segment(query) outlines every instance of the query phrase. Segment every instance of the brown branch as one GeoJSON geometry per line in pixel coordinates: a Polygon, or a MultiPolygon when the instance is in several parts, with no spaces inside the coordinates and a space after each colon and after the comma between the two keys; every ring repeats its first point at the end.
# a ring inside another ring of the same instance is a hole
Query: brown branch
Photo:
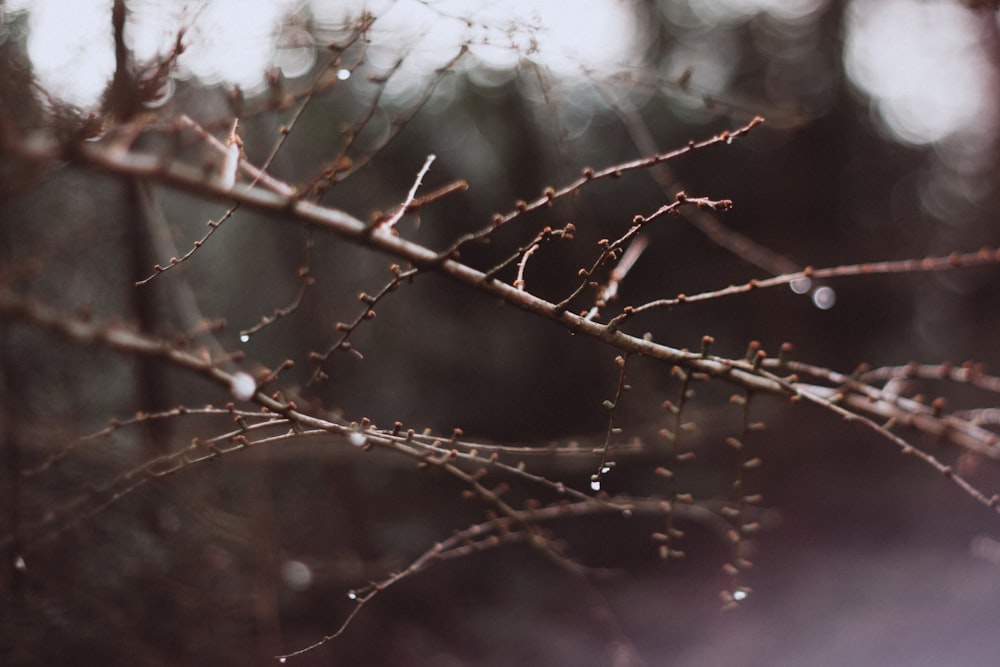
{"type": "Polygon", "coordinates": [[[946,256],[846,265],[816,269],[808,267],[802,271],[759,280],[755,279],[742,284],[693,295],[682,295],[669,299],[659,299],[639,306],[629,307],[609,322],[609,326],[618,327],[633,316],[655,309],[669,308],[689,303],[713,300],[724,297],[747,293],[752,291],[816,279],[826,279],[861,276],[942,271],[988,265],[1000,263],[1000,249],[983,248],[978,251],[963,253],[954,252],[946,256]]]}
{"type": "Polygon", "coordinates": [[[580,177],[558,189],[550,187],[545,188],[540,196],[530,201],[518,201],[514,210],[504,214],[497,213],[493,216],[491,224],[475,232],[462,236],[441,253],[442,257],[449,257],[465,245],[487,239],[503,226],[526,213],[549,207],[556,200],[573,194],[589,183],[610,178],[618,178],[630,171],[647,169],[712,146],[727,144],[745,135],[764,122],[763,118],[755,117],[748,124],[731,131],[726,131],[702,141],[691,141],[685,147],[662,153],[617,164],[598,170],[588,167],[584,169],[580,177]]]}
{"type": "MultiPolygon", "coordinates": [[[[68,155],[57,145],[34,138],[17,144],[20,156],[38,160],[54,160],[69,157],[103,171],[140,176],[209,198],[229,198],[249,207],[276,214],[277,218],[325,231],[407,262],[416,270],[432,270],[519,308],[559,324],[572,332],[607,344],[624,353],[641,355],[711,377],[719,378],[754,392],[792,397],[800,395],[825,405],[834,412],[866,419],[824,397],[825,387],[812,393],[809,386],[775,376],[761,369],[757,360],[729,360],[655,343],[649,336],[640,338],[626,334],[615,326],[604,326],[562,309],[558,305],[506,284],[449,256],[390,234],[373,234],[371,226],[342,211],[282,196],[262,188],[239,186],[229,189],[214,181],[206,181],[199,170],[172,162],[164,163],[159,158],[131,153],[100,144],[75,145],[68,155]]],[[[834,268],[771,279],[775,284],[786,283],[798,277],[848,275],[861,275],[879,272],[936,270],[996,262],[996,253],[991,251],[942,258],[834,268]]],[[[159,345],[145,352],[168,356],[172,362],[228,383],[230,377],[214,366],[192,361],[193,357],[159,345]]],[[[0,300],[0,311],[32,320],[32,310],[15,297],[4,295],[0,300]]],[[[695,146],[727,141],[731,135],[720,135],[695,146]]],[[[636,168],[665,158],[657,156],[634,164],[636,168]]],[[[274,409],[287,410],[288,406],[268,398],[274,409]]],[[[968,429],[947,429],[946,434],[966,434],[968,429]]],[[[931,428],[935,421],[923,421],[917,428],[931,428]]],[[[944,467],[931,457],[927,462],[936,468],[944,467]]],[[[46,325],[58,327],[58,319],[50,319],[46,325]]],[[[972,487],[964,482],[958,484],[968,491],[972,487]]],[[[973,488],[976,499],[986,498],[973,488]]],[[[851,407],[864,412],[865,407],[860,404],[851,407]]],[[[892,442],[906,442],[891,435],[892,442]]],[[[973,441],[982,437],[973,433],[973,441]]]]}
{"type": "Polygon", "coordinates": [[[666,508],[661,500],[619,497],[613,506],[590,499],[569,503],[515,511],[513,517],[502,517],[475,524],[436,543],[402,569],[360,588],[349,591],[347,596],[355,605],[336,630],[307,646],[275,657],[281,662],[305,654],[341,636],[365,606],[381,593],[416,574],[438,563],[511,544],[534,540],[533,533],[517,528],[517,523],[531,524],[598,514],[647,514],[656,515],[674,511],[680,517],[706,524],[721,535],[725,535],[729,525],[719,517],[718,507],[710,503],[680,504],[672,509],[666,508]]]}

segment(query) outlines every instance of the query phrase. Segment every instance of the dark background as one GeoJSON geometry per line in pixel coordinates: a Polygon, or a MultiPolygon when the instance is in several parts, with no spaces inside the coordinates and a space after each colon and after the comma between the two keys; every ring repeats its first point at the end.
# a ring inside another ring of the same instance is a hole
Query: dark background
{"type": "MultiPolygon", "coordinates": [[[[768,425],[751,443],[765,463],[748,482],[767,502],[746,583],[754,591],[735,612],[719,611],[727,546],[703,524],[685,524],[684,560],[662,562],[650,537],[663,523],[651,517],[568,519],[552,526],[581,563],[618,569],[615,578],[583,583],[519,545],[441,563],[385,592],[362,610],[345,635],[291,664],[456,665],[628,665],[629,654],[652,665],[994,664],[1000,596],[997,518],[918,461],[901,457],[892,445],[818,410],[760,397],[751,414],[768,425]]],[[[383,452],[360,453],[335,440],[306,441],[238,453],[150,484],[41,543],[4,554],[2,635],[5,664],[263,665],[334,630],[352,609],[346,592],[405,565],[438,540],[484,518],[480,503],[461,500],[461,483],[383,452]],[[311,583],[297,590],[286,575],[295,562],[311,569],[311,583]]],[[[721,222],[800,265],[824,266],[925,256],[1000,244],[994,144],[986,139],[975,168],[943,158],[943,149],[896,144],[874,119],[869,100],[850,85],[842,66],[844,7],[832,2],[791,24],[764,13],[718,25],[677,25],[663,2],[634,6],[654,30],[643,61],[628,76],[602,85],[641,102],[633,111],[663,151],[740,126],[759,113],[769,122],[731,145],[708,148],[669,164],[689,195],[734,200],[721,222]],[[727,45],[739,57],[729,90],[701,101],[697,63],[686,86],[662,76],[678,46],[695,39],[727,45]],[[930,209],[928,190],[942,172],[976,194],[930,209]]],[[[132,284],[165,258],[139,237],[134,182],[69,164],[39,167],[4,153],[0,232],[0,285],[63,310],[138,323],[165,337],[187,330],[173,299],[189,285],[204,316],[228,321],[217,339],[229,350],[244,349],[251,367],[296,360],[281,386],[303,385],[312,369],[306,355],[335,341],[334,323],[357,317],[359,291],[376,292],[390,279],[389,258],[316,234],[309,268],[316,281],[299,310],[240,344],[239,331],[293,300],[309,233],[283,221],[240,210],[187,264],[138,289],[132,284]]],[[[450,432],[459,426],[471,440],[534,445],[601,442],[617,381],[616,352],[432,274],[388,297],[351,339],[365,359],[337,353],[326,367],[330,381],[302,392],[348,417],[450,432]]],[[[435,249],[582,171],[642,156],[618,110],[594,102],[590,128],[570,140],[560,120],[577,95],[596,99],[591,85],[569,90],[525,65],[504,84],[488,87],[459,67],[442,86],[451,96],[422,108],[387,147],[363,136],[351,156],[373,162],[327,192],[323,201],[366,220],[399,204],[428,153],[437,155],[422,192],[464,177],[470,186],[401,221],[400,234],[435,249]]],[[[64,342],[14,320],[0,329],[5,535],[26,534],[53,509],[157,454],[227,428],[206,418],[165,419],[80,443],[77,439],[135,411],[226,402],[225,392],[171,368],[64,342]],[[70,446],[70,456],[36,476],[20,474],[70,446]]],[[[834,282],[838,304],[825,312],[784,287],[645,315],[629,325],[670,346],[695,348],[710,333],[719,354],[738,358],[754,338],[770,352],[789,340],[796,358],[847,372],[863,361],[875,366],[973,359],[997,368],[997,272],[983,267],[961,272],[848,278],[834,282]]],[[[462,259],[485,269],[531,239],[543,225],[575,224],[577,239],[543,247],[529,264],[528,289],[557,300],[574,287],[576,270],[594,260],[597,239],[623,235],[634,215],[647,215],[671,199],[644,170],[586,187],[548,210],[526,215],[462,259]]],[[[624,284],[620,305],[711,289],[769,274],[716,246],[684,220],[671,218],[649,228],[651,244],[624,284]]],[[[378,87],[361,64],[351,81],[313,99],[270,171],[285,181],[306,183],[343,144],[342,127],[358,128],[378,87]]],[[[661,401],[675,398],[680,386],[662,365],[639,359],[630,369],[631,391],[617,416],[625,434],[648,444],[606,479],[609,493],[662,495],[649,473],[664,460],[655,432],[665,424],[661,401]]],[[[734,465],[721,441],[739,429],[740,411],[728,403],[731,386],[699,385],[687,416],[701,426],[686,444],[698,454],[678,482],[698,498],[726,497],[734,465]]],[[[68,109],[47,109],[30,85],[23,15],[5,15],[0,105],[5,131],[58,133],[82,124],[68,109]]],[[[183,252],[227,206],[152,186],[177,247],[183,252]]],[[[185,111],[220,134],[233,115],[224,90],[182,80],[158,119],[185,111]]],[[[240,117],[247,156],[259,165],[290,113],[265,108],[240,117]]],[[[527,460],[535,471],[585,490],[596,459],[551,457],[527,460]]],[[[997,399],[944,385],[906,388],[949,396],[953,408],[990,407],[997,399]]],[[[970,476],[992,494],[998,480],[986,463],[965,460],[970,476]]],[[[995,12],[971,10],[996,60],[995,12]]],[[[960,453],[911,433],[913,442],[950,462],[960,453]]],[[[177,160],[205,160],[203,146],[186,135],[177,160]]],[[[167,152],[171,141],[153,128],[138,149],[167,152]]],[[[398,112],[413,109],[389,98],[380,107],[398,112]]],[[[292,93],[308,85],[307,77],[285,83],[292,93]]]]}

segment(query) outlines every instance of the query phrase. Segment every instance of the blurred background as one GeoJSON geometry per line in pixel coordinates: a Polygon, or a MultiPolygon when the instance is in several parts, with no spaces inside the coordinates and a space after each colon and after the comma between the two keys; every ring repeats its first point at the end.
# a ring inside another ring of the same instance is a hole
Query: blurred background
{"type": "MultiPolygon", "coordinates": [[[[581,173],[683,146],[763,116],[766,122],[745,137],[667,162],[668,171],[639,170],[588,185],[546,209],[523,215],[461,258],[485,271],[531,241],[542,227],[575,224],[576,238],[544,245],[526,266],[526,289],[555,302],[572,292],[602,238],[614,239],[673,198],[674,191],[735,202],[729,213],[661,220],[646,229],[650,241],[607,311],[814,266],[915,258],[998,246],[998,17],[992,3],[947,1],[679,0],[482,3],[469,0],[191,2],[131,1],[117,58],[110,3],[9,0],[0,6],[0,114],[4,136],[113,139],[111,84],[125,61],[136,80],[157,83],[138,113],[149,115],[135,149],[216,171],[219,159],[198,134],[173,122],[183,113],[222,140],[238,116],[245,155],[259,166],[291,127],[268,172],[367,222],[398,208],[429,154],[436,155],[418,195],[463,179],[469,185],[400,220],[399,235],[437,250],[581,173]]],[[[78,439],[136,413],[230,401],[225,391],[160,364],[66,343],[15,320],[0,321],[0,420],[3,439],[3,651],[9,664],[264,665],[335,630],[353,608],[347,592],[404,566],[438,541],[484,518],[480,503],[461,500],[461,483],[383,452],[361,453],[336,440],[301,440],[238,453],[151,483],[97,512],[59,509],[155,456],[228,429],[210,416],[148,420],[87,441],[78,439]],[[31,542],[50,511],[71,519],[60,534],[31,542]]],[[[751,414],[768,425],[751,443],[765,463],[747,482],[767,506],[745,582],[753,591],[735,612],[719,611],[728,548],[707,523],[688,522],[683,560],[660,561],[650,533],[663,528],[657,517],[566,519],[551,526],[575,559],[621,573],[613,579],[582,583],[523,546],[510,546],[439,564],[375,597],[340,638],[288,664],[457,665],[771,665],[994,664],[1000,595],[1000,527],[997,517],[895,447],[818,410],[760,397],[751,414]]],[[[191,322],[226,321],[212,336],[226,351],[244,350],[249,370],[295,361],[279,383],[350,419],[465,433],[472,440],[530,446],[601,443],[619,374],[613,351],[435,275],[422,275],[384,299],[350,338],[363,357],[337,352],[322,366],[330,379],[310,387],[309,351],[325,351],[363,310],[358,292],[376,293],[391,280],[390,258],[241,208],[189,260],[137,288],[135,283],[190,249],[229,205],[69,164],[33,164],[5,150],[0,157],[0,286],[69,313],[120,320],[159,336],[193,335],[191,322]],[[255,332],[250,328],[296,299],[304,265],[313,279],[296,311],[255,332]]],[[[973,361],[998,368],[998,272],[985,269],[845,278],[794,291],[784,287],[644,314],[627,327],[670,346],[695,348],[710,334],[717,354],[739,358],[752,339],[772,354],[789,341],[795,358],[848,373],[858,366],[973,361]]],[[[606,491],[654,497],[665,492],[649,474],[666,456],[655,433],[667,424],[661,402],[676,399],[680,385],[662,365],[639,359],[629,367],[630,392],[616,415],[622,440],[647,443],[606,478],[606,491]]],[[[701,499],[727,498],[735,465],[722,441],[741,426],[731,386],[698,386],[687,416],[700,427],[686,442],[697,458],[678,473],[678,485],[701,499]]],[[[585,491],[596,457],[529,457],[529,468],[585,491]]],[[[913,434],[913,442],[961,468],[989,494],[1000,487],[991,466],[913,434]]],[[[904,392],[946,396],[955,409],[995,407],[996,395],[914,381],[904,392]]]]}

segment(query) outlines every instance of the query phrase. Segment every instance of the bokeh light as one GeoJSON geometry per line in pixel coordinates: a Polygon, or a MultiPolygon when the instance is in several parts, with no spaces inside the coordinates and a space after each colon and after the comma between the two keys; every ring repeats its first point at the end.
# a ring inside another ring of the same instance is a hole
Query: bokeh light
{"type": "Polygon", "coordinates": [[[992,66],[981,42],[976,14],[954,2],[902,0],[890,0],[884,3],[854,2],[848,11],[845,51],[845,69],[852,83],[872,100],[874,112],[880,124],[893,139],[912,145],[924,145],[960,137],[977,144],[996,133],[995,95],[991,85],[992,66]]]}
{"type": "MultiPolygon", "coordinates": [[[[511,71],[522,58],[529,58],[556,76],[601,76],[626,66],[635,54],[637,28],[631,8],[613,0],[524,0],[502,3],[468,0],[374,2],[367,0],[297,2],[293,0],[203,0],[199,2],[174,2],[170,0],[134,0],[129,3],[128,42],[139,60],[152,60],[171,49],[179,30],[185,30],[186,51],[178,61],[180,77],[194,77],[204,84],[239,85],[247,95],[265,90],[267,70],[278,65],[287,78],[306,74],[313,62],[314,47],[307,32],[290,26],[284,19],[297,13],[311,16],[321,35],[334,35],[368,11],[378,17],[370,31],[369,62],[389,68],[403,55],[405,72],[396,85],[415,87],[454,56],[462,44],[468,44],[476,68],[511,71]]],[[[115,68],[107,0],[10,0],[4,12],[29,11],[28,51],[38,80],[49,93],[79,107],[96,104],[115,68]]]]}

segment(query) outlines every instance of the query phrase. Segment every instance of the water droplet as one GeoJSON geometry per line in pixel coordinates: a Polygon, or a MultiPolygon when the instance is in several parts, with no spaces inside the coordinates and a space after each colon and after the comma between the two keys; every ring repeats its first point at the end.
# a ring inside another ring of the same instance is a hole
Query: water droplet
{"type": "Polygon", "coordinates": [[[244,333],[240,335],[240,341],[244,343],[246,343],[250,340],[250,336],[249,335],[244,333]]]}
{"type": "Polygon", "coordinates": [[[22,556],[18,555],[14,558],[14,566],[17,571],[22,572],[26,571],[26,563],[22,556]]]}
{"type": "Polygon", "coordinates": [[[351,445],[358,447],[362,447],[367,443],[367,439],[362,433],[355,431],[350,434],[348,438],[351,445]]]}
{"type": "Polygon", "coordinates": [[[286,663],[287,659],[288,658],[282,657],[280,659],[279,657],[279,662],[283,664],[286,663]]]}
{"type": "Polygon", "coordinates": [[[804,294],[808,292],[811,287],[812,282],[810,278],[803,277],[792,280],[789,284],[792,291],[797,294],[804,294]]]}
{"type": "Polygon", "coordinates": [[[282,564],[281,571],[282,577],[287,585],[293,590],[300,591],[308,589],[313,581],[313,574],[309,566],[301,561],[295,560],[287,560],[282,564]]]}
{"type": "Polygon", "coordinates": [[[349,79],[351,76],[351,71],[347,69],[340,69],[337,73],[337,78],[342,81],[349,79]]]}
{"type": "Polygon", "coordinates": [[[740,602],[746,599],[748,595],[747,591],[742,589],[737,589],[739,590],[734,591],[732,595],[734,601],[740,602]]]}
{"type": "Polygon", "coordinates": [[[605,474],[611,471],[611,466],[606,465],[601,468],[601,474],[605,474]]]}
{"type": "Polygon", "coordinates": [[[230,383],[230,391],[233,397],[242,401],[250,400],[256,391],[256,383],[252,376],[245,372],[237,372],[232,377],[230,383]]]}
{"type": "Polygon", "coordinates": [[[821,286],[814,291],[812,295],[812,299],[815,306],[822,310],[829,310],[836,304],[836,291],[827,286],[821,286]]]}
{"type": "Polygon", "coordinates": [[[601,483],[599,479],[595,478],[591,480],[591,489],[595,491],[599,491],[601,487],[601,483]]]}
{"type": "Polygon", "coordinates": [[[356,600],[358,597],[357,593],[352,590],[347,593],[347,595],[348,599],[352,600],[356,600]]]}

